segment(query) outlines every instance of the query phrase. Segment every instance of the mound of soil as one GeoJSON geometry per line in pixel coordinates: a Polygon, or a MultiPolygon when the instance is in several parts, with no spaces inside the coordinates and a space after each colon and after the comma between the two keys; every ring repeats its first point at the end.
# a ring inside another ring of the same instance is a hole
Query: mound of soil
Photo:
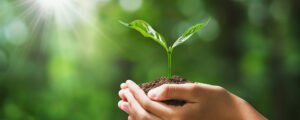
{"type": "MultiPolygon", "coordinates": [[[[167,77],[162,77],[153,81],[141,84],[139,84],[139,86],[147,95],[148,93],[151,89],[152,89],[160,86],[164,84],[177,84],[192,83],[192,82],[187,80],[184,78],[180,76],[175,75],[170,78],[172,79],[168,79],[167,77]]],[[[168,105],[181,106],[185,104],[186,102],[187,101],[179,100],[168,100],[166,101],[161,101],[164,103],[168,105]]]]}

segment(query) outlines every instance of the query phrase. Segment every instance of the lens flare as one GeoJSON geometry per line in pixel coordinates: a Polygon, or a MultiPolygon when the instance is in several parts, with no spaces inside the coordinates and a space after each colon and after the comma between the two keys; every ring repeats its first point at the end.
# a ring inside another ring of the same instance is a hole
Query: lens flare
{"type": "Polygon", "coordinates": [[[102,2],[96,2],[100,0],[17,0],[12,4],[22,12],[18,13],[17,18],[21,19],[27,27],[28,39],[24,42],[20,42],[20,44],[24,45],[24,49],[21,54],[28,53],[35,49],[34,51],[40,51],[44,53],[51,53],[51,55],[63,55],[64,57],[71,56],[77,54],[87,54],[91,56],[96,52],[84,52],[87,51],[91,51],[96,50],[95,45],[100,39],[110,41],[110,39],[101,28],[101,22],[97,13],[100,7],[100,3],[105,4],[102,2]],[[75,52],[80,51],[82,52],[75,52]]]}
{"type": "MultiPolygon", "coordinates": [[[[36,49],[32,46],[38,46],[36,51],[56,52],[60,52],[64,54],[71,55],[66,51],[75,51],[68,49],[82,48],[80,47],[74,47],[70,48],[69,46],[82,45],[78,42],[86,43],[90,43],[95,37],[91,37],[89,36],[100,35],[106,37],[102,33],[99,26],[99,22],[97,17],[96,12],[98,6],[95,0],[17,0],[11,4],[16,7],[21,12],[16,14],[19,15],[15,19],[19,19],[27,25],[28,39],[24,42],[19,42],[24,45],[24,49],[21,54],[25,53],[30,52],[31,49],[36,49]],[[86,39],[86,34],[82,34],[82,32],[90,33],[88,37],[93,39],[86,39]]],[[[12,20],[13,23],[16,20],[12,20]]]]}
{"type": "Polygon", "coordinates": [[[88,3],[90,3],[90,0],[83,1],[81,0],[26,0],[21,2],[24,7],[25,5],[25,9],[22,16],[27,17],[32,17],[31,20],[33,25],[36,26],[40,26],[38,25],[42,23],[40,22],[53,22],[60,27],[73,29],[73,28],[75,24],[80,22],[89,25],[93,26],[92,17],[92,15],[89,10],[93,7],[93,5],[87,6],[88,3]]]}
{"type": "Polygon", "coordinates": [[[63,6],[68,0],[36,0],[36,1],[41,9],[43,9],[47,11],[55,10],[56,9],[63,6]]]}

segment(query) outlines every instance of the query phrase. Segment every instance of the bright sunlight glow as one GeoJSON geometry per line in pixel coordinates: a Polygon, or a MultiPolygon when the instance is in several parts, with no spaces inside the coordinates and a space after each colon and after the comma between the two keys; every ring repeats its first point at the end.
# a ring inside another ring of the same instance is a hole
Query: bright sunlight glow
{"type": "Polygon", "coordinates": [[[63,7],[66,2],[68,2],[68,0],[36,0],[36,1],[41,9],[47,11],[52,11],[56,9],[60,9],[58,8],[63,7]]]}
{"type": "MultiPolygon", "coordinates": [[[[87,29],[91,31],[99,33],[99,27],[96,20],[95,12],[97,5],[93,0],[17,0],[16,5],[24,10],[20,13],[20,18],[25,18],[28,22],[28,31],[30,34],[30,41],[27,43],[31,45],[36,39],[42,47],[46,49],[50,46],[54,46],[55,51],[62,51],[66,52],[69,46],[73,46],[70,44],[75,44],[73,39],[83,40],[88,41],[88,39],[81,39],[84,37],[80,33],[83,29],[87,29]],[[60,45],[62,47],[56,47],[60,45]]],[[[73,49],[69,51],[74,51],[73,49]]]]}
{"type": "Polygon", "coordinates": [[[29,7],[28,8],[28,9],[24,11],[24,16],[29,16],[29,14],[34,14],[35,18],[32,19],[35,19],[32,24],[38,24],[41,22],[51,22],[53,18],[56,25],[58,25],[65,28],[70,28],[74,27],[75,24],[79,22],[83,22],[88,24],[90,25],[92,24],[91,19],[88,12],[89,8],[84,8],[86,3],[88,3],[86,1],[76,0],[26,0],[22,3],[29,7]]]}

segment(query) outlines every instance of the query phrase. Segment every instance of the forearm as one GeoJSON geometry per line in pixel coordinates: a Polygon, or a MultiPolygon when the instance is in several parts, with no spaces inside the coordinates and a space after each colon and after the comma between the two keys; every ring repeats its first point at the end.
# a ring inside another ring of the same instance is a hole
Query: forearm
{"type": "Polygon", "coordinates": [[[267,120],[267,119],[253,108],[249,103],[237,96],[233,95],[234,97],[235,105],[239,114],[240,118],[243,120],[267,120]]]}

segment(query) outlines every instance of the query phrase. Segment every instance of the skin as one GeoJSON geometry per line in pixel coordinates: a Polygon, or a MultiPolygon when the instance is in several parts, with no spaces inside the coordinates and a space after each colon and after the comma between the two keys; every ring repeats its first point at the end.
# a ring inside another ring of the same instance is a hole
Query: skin
{"type": "Polygon", "coordinates": [[[208,120],[265,120],[266,118],[259,113],[250,105],[245,101],[229,92],[225,89],[221,87],[206,84],[198,83],[176,84],[165,84],[149,91],[147,96],[137,84],[130,80],[127,80],[126,83],[121,83],[121,90],[119,91],[119,95],[121,99],[118,104],[119,108],[128,113],[128,120],[201,120],[199,119],[208,120]],[[159,101],[171,100],[175,100],[184,100],[188,103],[182,106],[173,106],[162,103],[159,101]]]}

